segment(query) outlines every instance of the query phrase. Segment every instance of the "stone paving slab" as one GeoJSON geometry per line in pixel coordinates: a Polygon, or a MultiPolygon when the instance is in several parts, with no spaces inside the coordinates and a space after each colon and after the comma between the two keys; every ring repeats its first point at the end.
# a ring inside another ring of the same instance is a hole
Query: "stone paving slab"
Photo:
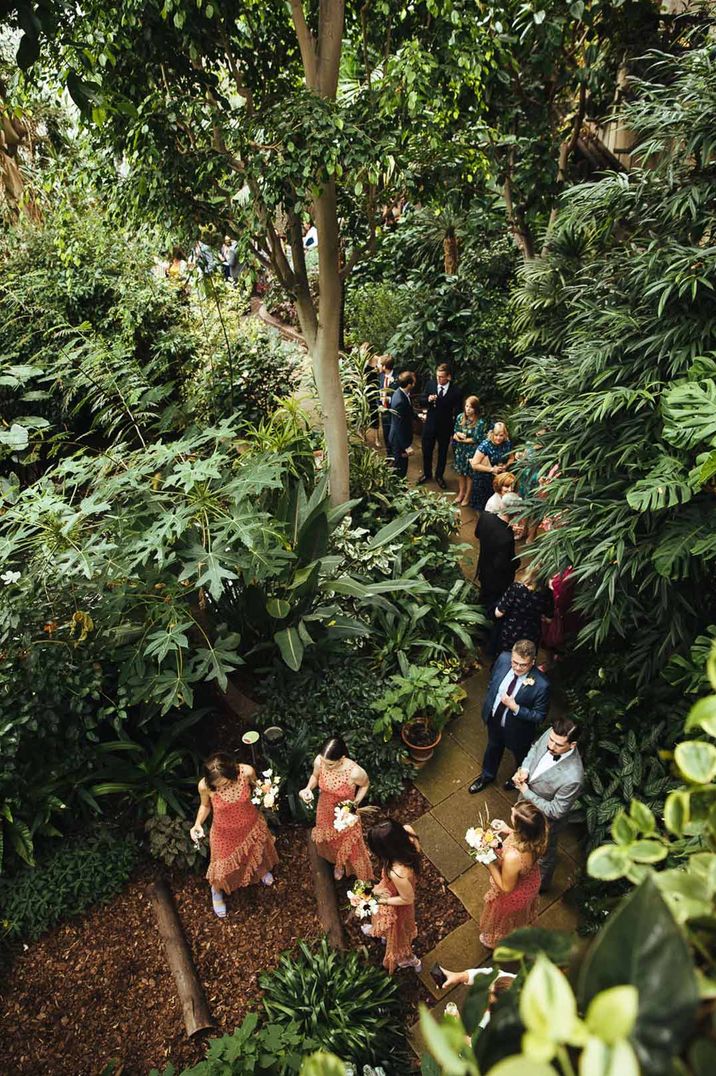
{"type": "Polygon", "coordinates": [[[469,784],[474,779],[475,773],[474,763],[450,733],[445,733],[433,756],[420,771],[414,781],[415,785],[432,806],[447,798],[465,784],[469,784]]]}
{"type": "Polygon", "coordinates": [[[458,877],[449,887],[462,903],[472,918],[479,921],[483,906],[483,898],[490,885],[490,874],[484,865],[475,863],[470,869],[458,877]]]}
{"type": "Polygon", "coordinates": [[[449,883],[466,871],[473,862],[462,844],[458,843],[445,829],[430,811],[412,823],[421,843],[422,851],[449,883]]]}
{"type": "Polygon", "coordinates": [[[431,986],[425,979],[431,966],[436,962],[451,971],[480,966],[490,959],[491,953],[479,940],[479,925],[474,919],[469,919],[450,933],[429,953],[422,959],[423,969],[420,978],[435,996],[436,992],[434,981],[431,986]]]}
{"type": "Polygon", "coordinates": [[[433,808],[432,814],[460,845],[464,848],[464,836],[467,829],[478,824],[480,817],[487,815],[488,820],[498,818],[508,821],[512,804],[508,797],[500,791],[497,785],[493,784],[477,795],[471,795],[466,788],[460,789],[447,799],[433,808]]]}
{"type": "Polygon", "coordinates": [[[538,915],[542,915],[553,903],[562,899],[564,895],[578,880],[580,873],[580,869],[576,862],[567,854],[560,851],[554,875],[549,889],[546,893],[540,894],[538,908],[538,915]]]}

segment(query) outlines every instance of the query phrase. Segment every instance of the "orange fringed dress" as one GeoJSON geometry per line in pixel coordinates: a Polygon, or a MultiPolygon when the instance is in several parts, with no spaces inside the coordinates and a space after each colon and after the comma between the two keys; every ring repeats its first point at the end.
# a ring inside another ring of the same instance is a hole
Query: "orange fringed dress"
{"type": "Polygon", "coordinates": [[[251,786],[247,777],[241,774],[236,781],[222,789],[211,792],[213,817],[210,833],[210,863],[206,878],[214,888],[229,893],[239,888],[258,883],[267,872],[271,871],[278,862],[274,839],[270,834],[265,818],[250,800],[251,786]]]}
{"type": "MultiPolygon", "coordinates": [[[[536,916],[541,879],[538,860],[533,858],[529,853],[522,853],[522,862],[517,883],[511,893],[504,893],[490,878],[490,887],[484,897],[484,904],[480,922],[480,936],[486,946],[494,948],[512,931],[528,925],[533,922],[536,916]]],[[[511,835],[506,839],[503,851],[513,839],[511,835]]]]}
{"type": "MultiPolygon", "coordinates": [[[[380,905],[371,920],[373,937],[385,938],[386,946],[383,964],[387,971],[392,974],[400,964],[410,963],[414,956],[411,945],[417,934],[414,903],[408,905],[380,905]]],[[[398,895],[397,888],[384,869],[380,881],[380,889],[392,897],[398,895]]],[[[415,889],[415,876],[413,871],[405,865],[399,864],[400,873],[404,872],[415,889]]]]}
{"type": "Polygon", "coordinates": [[[328,769],[321,758],[318,785],[320,791],[316,811],[316,825],[312,832],[312,838],[320,855],[340,869],[344,869],[346,876],[354,875],[361,880],[372,880],[374,876],[370,855],[366,846],[360,818],[353,826],[341,832],[334,829],[334,809],[341,801],[354,800],[357,788],[350,778],[352,762],[348,759],[335,769],[328,769]]]}

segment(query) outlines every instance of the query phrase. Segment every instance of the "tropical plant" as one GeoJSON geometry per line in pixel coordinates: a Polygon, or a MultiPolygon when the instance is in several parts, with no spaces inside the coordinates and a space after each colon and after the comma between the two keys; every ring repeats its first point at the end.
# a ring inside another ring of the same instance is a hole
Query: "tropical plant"
{"type": "MultiPolygon", "coordinates": [[[[301,1070],[302,1057],[317,1046],[316,1041],[305,1038],[296,1022],[260,1023],[257,1013],[248,1013],[233,1033],[212,1039],[209,1043],[205,1058],[195,1066],[182,1070],[181,1076],[242,1076],[260,1072],[272,1076],[288,1076],[301,1070]]],[[[162,1071],[161,1076],[179,1076],[177,1069],[171,1063],[162,1071]]],[[[159,1071],[153,1068],[148,1076],[160,1076],[159,1071]]]]}
{"type": "Polygon", "coordinates": [[[392,737],[396,729],[412,721],[422,724],[434,734],[441,732],[448,720],[459,712],[466,693],[440,665],[422,666],[409,665],[406,661],[402,666],[401,673],[390,676],[385,692],[370,705],[380,716],[374,721],[373,730],[387,741],[392,737]]]}
{"type": "Polygon", "coordinates": [[[80,913],[93,904],[107,901],[124,887],[138,859],[138,849],[135,841],[128,837],[100,831],[95,834],[85,834],[68,839],[39,858],[35,867],[23,867],[11,876],[0,878],[0,920],[3,934],[11,939],[34,940],[62,920],[80,913]]]}
{"type": "Polygon", "coordinates": [[[406,286],[397,286],[391,282],[350,283],[346,290],[345,315],[347,341],[353,346],[357,347],[365,343],[375,352],[381,354],[386,353],[390,341],[404,318],[409,314],[415,299],[414,289],[406,286]]]}
{"type": "Polygon", "coordinates": [[[406,761],[403,749],[376,736],[371,732],[375,716],[370,704],[384,689],[385,681],[364,656],[359,653],[332,656],[329,663],[305,668],[294,674],[277,670],[261,682],[260,689],[263,705],[257,716],[259,728],[278,726],[285,732],[282,740],[270,749],[272,763],[280,773],[292,773],[297,766],[295,781],[299,789],[306,783],[316,756],[325,739],[338,734],[346,741],[351,756],[365,768],[371,779],[370,802],[384,803],[400,794],[413,771],[406,761]],[[305,739],[301,758],[295,758],[294,745],[305,739]]]}
{"type": "Polygon", "coordinates": [[[269,1020],[283,1026],[294,1025],[302,1038],[314,1040],[319,1046],[356,1065],[379,1064],[390,1074],[404,1073],[407,1062],[406,1045],[402,1021],[402,1004],[397,983],[382,970],[368,963],[356,952],[331,951],[325,937],[317,947],[310,948],[305,942],[299,942],[297,954],[283,953],[276,970],[260,976],[264,1007],[269,1020]]]}
{"type": "Polygon", "coordinates": [[[144,828],[149,852],[152,857],[170,867],[181,867],[187,869],[195,869],[204,865],[208,852],[206,844],[195,846],[190,839],[188,826],[183,818],[164,814],[154,814],[147,819],[144,828]]]}
{"type": "Polygon", "coordinates": [[[696,637],[708,631],[714,605],[714,502],[706,465],[712,449],[708,405],[714,383],[716,249],[712,246],[716,177],[708,117],[716,116],[716,73],[708,48],[672,60],[651,56],[648,79],[632,83],[637,99],[624,109],[624,121],[638,138],[638,155],[649,167],[571,189],[564,198],[544,258],[525,267],[516,297],[516,318],[524,360],[506,381],[527,403],[520,411],[520,434],[534,444],[534,464],[545,473],[557,462],[561,471],[528,504],[535,518],[558,517],[561,524],[542,535],[534,547],[535,560],[548,575],[574,565],[576,584],[575,604],[583,619],[579,642],[618,657],[619,665],[646,700],[674,652],[686,656],[696,637]]]}
{"type": "Polygon", "coordinates": [[[457,1076],[509,1076],[572,1076],[576,1057],[582,1074],[603,1073],[625,1076],[678,1070],[695,1076],[708,1070],[708,1059],[712,1059],[713,1042],[695,1032],[700,991],[688,948],[678,926],[651,879],[647,879],[624,900],[584,955],[570,961],[570,938],[565,946],[552,932],[526,929],[509,936],[493,955],[498,965],[520,961],[521,971],[513,987],[498,999],[486,1029],[479,1029],[490,981],[473,986],[463,1007],[462,1018],[444,1017],[440,1026],[422,1007],[421,1029],[428,1050],[438,1065],[427,1057],[421,1070],[428,1076],[450,1071],[457,1076]],[[571,966],[565,975],[548,957],[571,966]]]}

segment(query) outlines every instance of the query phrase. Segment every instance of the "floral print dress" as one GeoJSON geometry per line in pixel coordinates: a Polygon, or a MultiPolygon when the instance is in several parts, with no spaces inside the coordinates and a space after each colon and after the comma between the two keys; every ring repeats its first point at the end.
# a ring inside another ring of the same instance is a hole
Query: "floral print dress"
{"type": "Polygon", "coordinates": [[[344,759],[338,768],[330,768],[321,758],[318,782],[319,795],[316,813],[316,824],[311,836],[321,857],[336,865],[337,870],[343,869],[348,877],[352,875],[367,882],[375,877],[369,853],[365,843],[360,815],[354,825],[340,832],[334,828],[334,812],[337,805],[342,801],[355,799],[356,787],[351,777],[353,762],[349,759],[344,759]]]}
{"type": "MultiPolygon", "coordinates": [[[[520,853],[522,861],[517,882],[514,889],[509,893],[504,892],[499,888],[491,877],[489,889],[485,895],[483,909],[480,921],[480,940],[490,948],[494,948],[510,933],[533,922],[536,916],[541,878],[538,860],[529,853],[520,853]]],[[[515,842],[511,833],[506,839],[502,850],[497,853],[500,859],[505,850],[515,842]]]]}
{"type": "Polygon", "coordinates": [[[532,641],[538,647],[540,640],[543,616],[549,618],[553,615],[554,603],[551,591],[546,587],[539,587],[533,590],[519,582],[514,582],[497,603],[497,608],[504,614],[500,621],[500,646],[503,651],[510,650],[518,640],[524,639],[532,641]]]}
{"type": "MultiPolygon", "coordinates": [[[[407,905],[391,905],[381,904],[373,915],[371,923],[373,937],[385,938],[386,946],[383,964],[387,971],[392,974],[399,966],[411,963],[414,959],[412,943],[417,935],[414,903],[407,905]]],[[[398,890],[386,871],[382,870],[380,889],[392,897],[398,895],[398,890]]],[[[396,863],[395,867],[401,874],[405,874],[415,888],[415,876],[413,871],[405,865],[396,863]]]]}
{"type": "MultiPolygon", "coordinates": [[[[470,505],[480,511],[484,510],[486,504],[493,492],[493,475],[485,472],[473,472],[473,484],[470,505]]],[[[477,452],[483,453],[488,459],[492,467],[506,462],[512,451],[512,444],[510,440],[506,440],[503,444],[498,445],[486,438],[477,445],[472,457],[477,452]]]]}
{"type": "Polygon", "coordinates": [[[251,785],[246,775],[242,774],[222,790],[210,791],[213,817],[210,833],[210,863],[206,877],[213,888],[228,894],[239,888],[260,882],[264,875],[272,870],[278,862],[274,839],[270,833],[264,816],[251,801],[251,785]]]}
{"type": "Polygon", "coordinates": [[[470,461],[474,454],[477,444],[484,438],[485,430],[485,420],[481,418],[476,420],[475,425],[471,425],[464,412],[456,418],[454,433],[462,433],[471,438],[471,442],[467,443],[455,440],[453,444],[454,454],[453,466],[457,474],[466,477],[471,475],[470,461]]]}

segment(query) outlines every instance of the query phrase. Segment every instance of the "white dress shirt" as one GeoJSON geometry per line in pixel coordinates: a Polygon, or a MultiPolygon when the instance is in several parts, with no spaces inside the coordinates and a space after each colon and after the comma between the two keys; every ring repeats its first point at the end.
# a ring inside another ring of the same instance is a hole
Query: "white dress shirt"
{"type": "Polygon", "coordinates": [[[544,755],[538,761],[533,772],[529,774],[528,781],[533,781],[557,764],[560,760],[568,758],[573,752],[574,748],[566,752],[555,759],[549,750],[545,751],[544,755]]]}
{"type": "MultiPolygon", "coordinates": [[[[472,986],[477,975],[488,975],[492,974],[494,969],[491,967],[482,967],[474,969],[467,969],[468,981],[468,985],[472,986]]],[[[478,1026],[482,1029],[486,1027],[490,1020],[490,1012],[487,1008],[478,1026]]],[[[503,977],[512,979],[516,978],[516,974],[500,971],[500,977],[503,977]]]]}
{"type": "MultiPolygon", "coordinates": [[[[506,693],[507,689],[515,675],[511,666],[498,688],[492,710],[492,716],[496,713],[497,709],[502,705],[501,700],[503,694],[506,693]]],[[[528,674],[517,676],[517,682],[511,695],[511,699],[515,697],[528,674]]],[[[504,714],[501,721],[501,727],[504,727],[506,720],[506,714],[504,714]]]]}

